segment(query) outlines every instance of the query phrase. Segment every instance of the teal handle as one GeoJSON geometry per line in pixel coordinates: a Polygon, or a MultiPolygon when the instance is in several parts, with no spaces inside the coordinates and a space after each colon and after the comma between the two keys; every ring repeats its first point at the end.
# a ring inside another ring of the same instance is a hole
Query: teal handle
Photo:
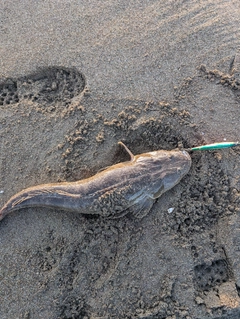
{"type": "Polygon", "coordinates": [[[231,147],[240,146],[240,142],[224,142],[222,143],[217,143],[205,145],[200,146],[191,148],[190,150],[193,151],[211,150],[220,149],[229,148],[231,147]]]}

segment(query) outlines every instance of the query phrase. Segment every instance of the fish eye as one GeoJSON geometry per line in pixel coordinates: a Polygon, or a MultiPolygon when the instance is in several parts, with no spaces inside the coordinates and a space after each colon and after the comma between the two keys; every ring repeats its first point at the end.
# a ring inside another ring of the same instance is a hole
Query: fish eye
{"type": "Polygon", "coordinates": [[[177,174],[181,174],[182,170],[182,169],[178,167],[177,170],[177,174]]]}

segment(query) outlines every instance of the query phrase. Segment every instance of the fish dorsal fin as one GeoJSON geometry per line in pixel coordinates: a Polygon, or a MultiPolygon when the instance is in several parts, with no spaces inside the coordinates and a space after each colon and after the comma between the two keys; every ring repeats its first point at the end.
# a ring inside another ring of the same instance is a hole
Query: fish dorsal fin
{"type": "Polygon", "coordinates": [[[133,154],[123,142],[119,141],[118,144],[124,147],[124,148],[130,156],[131,159],[129,160],[133,161],[135,157],[133,154]]]}
{"type": "MultiPolygon", "coordinates": [[[[119,141],[118,144],[124,147],[124,148],[130,156],[130,161],[133,161],[135,157],[133,154],[127,147],[123,142],[119,141]]],[[[107,166],[98,170],[97,173],[99,173],[111,167],[111,165],[110,165],[108,166],[107,166]]]]}

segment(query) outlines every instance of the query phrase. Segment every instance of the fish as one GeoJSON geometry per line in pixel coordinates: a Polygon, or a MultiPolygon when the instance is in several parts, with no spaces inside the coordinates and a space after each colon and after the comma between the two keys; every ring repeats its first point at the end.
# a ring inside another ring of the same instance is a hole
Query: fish
{"type": "Polygon", "coordinates": [[[184,150],[163,150],[148,152],[134,156],[124,143],[119,142],[125,149],[130,156],[130,160],[113,165],[99,172],[93,176],[85,179],[73,182],[64,182],[45,184],[35,186],[24,189],[9,199],[0,211],[0,221],[11,212],[26,208],[35,207],[44,207],[87,214],[98,215],[108,218],[119,218],[131,212],[133,216],[140,219],[148,214],[157,198],[176,185],[189,172],[191,165],[191,156],[184,150]]]}

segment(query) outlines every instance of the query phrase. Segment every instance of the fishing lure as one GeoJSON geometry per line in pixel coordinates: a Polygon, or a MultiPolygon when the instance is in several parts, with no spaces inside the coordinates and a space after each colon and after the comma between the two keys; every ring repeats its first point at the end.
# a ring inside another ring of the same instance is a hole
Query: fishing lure
{"type": "Polygon", "coordinates": [[[196,151],[213,150],[220,149],[229,148],[237,146],[240,146],[240,142],[236,141],[238,142],[227,142],[217,143],[205,145],[200,146],[187,149],[189,151],[196,151]]]}

